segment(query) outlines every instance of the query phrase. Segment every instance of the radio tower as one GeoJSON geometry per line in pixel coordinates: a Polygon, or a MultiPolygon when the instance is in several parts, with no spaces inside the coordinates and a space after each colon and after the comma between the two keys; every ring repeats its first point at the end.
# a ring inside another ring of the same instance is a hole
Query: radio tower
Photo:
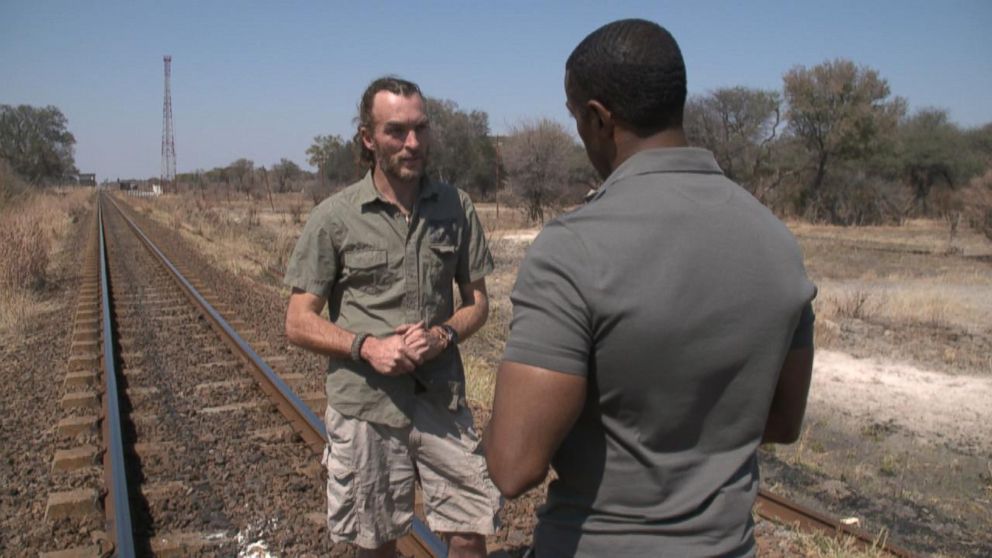
{"type": "Polygon", "coordinates": [[[174,185],[176,173],[176,160],[170,83],[171,79],[171,56],[166,54],[163,58],[164,62],[164,93],[163,116],[163,125],[161,151],[161,185],[164,193],[168,184],[174,185]]]}

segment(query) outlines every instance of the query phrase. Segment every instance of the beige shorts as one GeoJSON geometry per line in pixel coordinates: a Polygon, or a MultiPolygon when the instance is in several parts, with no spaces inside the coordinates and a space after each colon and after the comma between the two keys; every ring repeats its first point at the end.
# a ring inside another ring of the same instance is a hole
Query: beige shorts
{"type": "Polygon", "coordinates": [[[332,541],[353,543],[365,548],[375,548],[404,535],[410,530],[414,511],[415,477],[419,475],[422,488],[424,509],[428,525],[435,532],[493,534],[497,526],[497,514],[502,503],[501,497],[489,477],[478,434],[473,426],[471,412],[465,407],[454,413],[419,400],[410,427],[396,428],[343,416],[328,406],[325,417],[328,439],[323,461],[327,468],[328,526],[332,541]]]}

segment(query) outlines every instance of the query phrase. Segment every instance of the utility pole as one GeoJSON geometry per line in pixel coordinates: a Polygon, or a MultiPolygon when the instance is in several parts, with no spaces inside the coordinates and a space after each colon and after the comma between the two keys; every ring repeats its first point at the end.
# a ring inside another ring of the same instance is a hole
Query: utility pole
{"type": "Polygon", "coordinates": [[[495,192],[496,214],[497,227],[499,222],[499,199],[500,177],[500,151],[499,136],[497,133],[495,137],[496,163],[496,173],[495,192]]]}
{"type": "Polygon", "coordinates": [[[160,179],[162,190],[166,193],[166,184],[175,186],[176,168],[176,159],[171,94],[171,55],[163,56],[164,64],[164,92],[163,115],[163,125],[161,151],[161,174],[160,179]]]}

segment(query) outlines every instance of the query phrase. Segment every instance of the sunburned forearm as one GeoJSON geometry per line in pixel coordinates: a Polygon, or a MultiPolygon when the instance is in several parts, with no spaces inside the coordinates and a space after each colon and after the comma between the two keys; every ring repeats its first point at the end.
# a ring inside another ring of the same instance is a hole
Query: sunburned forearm
{"type": "Polygon", "coordinates": [[[471,304],[462,306],[445,322],[452,327],[458,332],[460,341],[464,341],[480,329],[484,324],[488,316],[488,301],[484,298],[480,301],[476,301],[471,304]]]}
{"type": "Polygon", "coordinates": [[[356,335],[339,327],[316,314],[310,313],[296,316],[287,321],[287,337],[291,343],[305,349],[325,355],[340,358],[349,357],[351,344],[356,335]]]}
{"type": "Polygon", "coordinates": [[[462,304],[445,323],[449,325],[457,331],[460,341],[466,340],[483,326],[488,318],[489,308],[488,297],[484,278],[477,282],[459,286],[462,299],[462,304]]]}

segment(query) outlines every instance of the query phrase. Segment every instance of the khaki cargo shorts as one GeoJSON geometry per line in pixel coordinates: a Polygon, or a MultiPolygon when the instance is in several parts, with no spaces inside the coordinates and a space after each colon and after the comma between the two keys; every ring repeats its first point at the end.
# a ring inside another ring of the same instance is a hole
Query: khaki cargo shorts
{"type": "Polygon", "coordinates": [[[419,474],[428,526],[435,532],[494,534],[502,499],[489,477],[470,411],[463,407],[456,414],[418,399],[410,427],[396,428],[344,416],[328,406],[325,417],[328,439],[322,463],[327,467],[328,526],[332,541],[352,543],[364,548],[375,548],[404,535],[410,530],[414,513],[415,477],[419,474]]]}

